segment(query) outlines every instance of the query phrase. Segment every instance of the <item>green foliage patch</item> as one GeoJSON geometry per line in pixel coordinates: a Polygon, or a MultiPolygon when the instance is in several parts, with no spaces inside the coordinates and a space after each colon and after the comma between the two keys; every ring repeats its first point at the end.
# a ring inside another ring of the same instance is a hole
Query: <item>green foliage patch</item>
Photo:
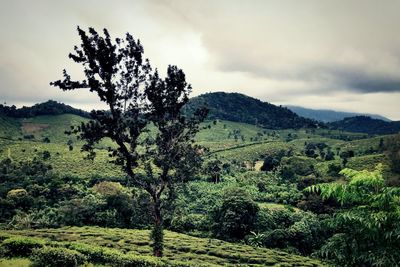
{"type": "MultiPolygon", "coordinates": [[[[122,263],[126,266],[141,266],[139,265],[129,265],[129,262],[152,261],[156,264],[162,264],[159,260],[151,257],[152,249],[150,246],[149,230],[132,230],[116,229],[93,227],[65,227],[56,229],[20,230],[14,230],[2,231],[2,233],[10,234],[18,236],[26,236],[40,238],[52,246],[61,246],[71,250],[77,251],[86,256],[89,261],[100,262],[114,260],[119,263],[113,266],[125,266],[123,265],[117,265],[122,263]]],[[[282,266],[279,264],[285,264],[288,266],[323,266],[319,261],[274,250],[253,247],[245,245],[231,243],[209,238],[198,238],[165,230],[165,250],[163,261],[168,266],[200,266],[225,265],[236,266],[239,264],[257,266],[282,266]]],[[[162,265],[142,265],[145,266],[164,266],[162,265]]]]}

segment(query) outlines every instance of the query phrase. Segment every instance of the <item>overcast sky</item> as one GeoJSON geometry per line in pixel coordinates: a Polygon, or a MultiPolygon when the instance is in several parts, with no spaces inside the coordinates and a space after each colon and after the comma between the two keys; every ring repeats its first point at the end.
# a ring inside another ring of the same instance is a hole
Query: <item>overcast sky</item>
{"type": "Polygon", "coordinates": [[[62,69],[66,68],[74,75],[80,75],[80,69],[66,56],[79,41],[75,26],[84,28],[91,26],[99,30],[106,27],[113,37],[121,37],[128,31],[141,41],[145,50],[145,57],[149,58],[153,66],[165,71],[168,64],[173,64],[183,69],[194,89],[193,95],[214,91],[239,92],[276,104],[372,113],[377,113],[400,121],[400,0],[379,0],[295,0],[257,1],[211,0],[191,1],[187,0],[141,1],[70,0],[66,1],[46,0],[0,0],[0,101],[18,105],[29,105],[50,99],[56,100],[88,110],[99,106],[96,98],[86,91],[64,92],[49,86],[49,82],[61,78],[62,69]]]}

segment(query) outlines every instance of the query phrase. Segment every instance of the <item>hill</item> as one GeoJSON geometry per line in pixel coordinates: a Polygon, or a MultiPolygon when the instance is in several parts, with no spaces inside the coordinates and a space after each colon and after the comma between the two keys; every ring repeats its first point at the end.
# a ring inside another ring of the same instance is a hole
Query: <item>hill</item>
{"type": "Polygon", "coordinates": [[[330,123],[329,122],[329,127],[333,129],[341,130],[351,132],[355,132],[371,134],[375,135],[394,134],[400,132],[400,121],[393,121],[389,122],[377,119],[372,118],[367,116],[358,116],[346,118],[342,120],[330,123]]]}
{"type": "Polygon", "coordinates": [[[303,117],[319,121],[326,122],[324,123],[338,121],[348,117],[363,116],[368,116],[375,119],[378,119],[389,122],[390,120],[387,118],[383,116],[375,114],[368,114],[348,112],[344,112],[325,109],[314,109],[306,108],[298,106],[287,106],[290,110],[303,117]]]}
{"type": "Polygon", "coordinates": [[[217,119],[246,123],[260,126],[260,127],[272,129],[287,129],[291,128],[295,129],[302,128],[312,128],[317,126],[317,122],[299,116],[287,108],[275,105],[238,93],[233,93],[217,92],[215,93],[208,93],[192,98],[186,108],[189,113],[197,108],[197,107],[205,105],[209,108],[209,113],[208,118],[212,120],[217,119]]]}
{"type": "Polygon", "coordinates": [[[89,118],[91,116],[88,112],[78,109],[72,107],[68,105],[51,100],[47,100],[49,101],[37,104],[30,107],[23,106],[22,108],[17,108],[13,105],[14,106],[8,106],[0,104],[0,115],[4,115],[9,117],[22,118],[28,118],[43,115],[51,115],[72,114],[77,115],[83,117],[89,118]]]}
{"type": "MultiPolygon", "coordinates": [[[[82,253],[88,255],[91,260],[93,257],[93,263],[107,263],[107,253],[113,252],[115,262],[117,256],[122,258],[126,255],[140,256],[147,256],[149,262],[139,266],[243,266],[324,266],[321,262],[305,257],[289,254],[285,252],[270,249],[260,248],[256,248],[246,245],[230,243],[215,239],[191,237],[191,236],[170,231],[166,231],[165,236],[166,241],[164,262],[165,260],[165,265],[157,265],[152,262],[157,260],[150,256],[152,251],[150,243],[148,230],[137,230],[117,229],[93,227],[63,227],[65,228],[53,229],[0,231],[1,238],[6,240],[8,236],[36,237],[42,240],[48,245],[55,247],[67,247],[78,250],[82,253]],[[96,251],[97,254],[94,258],[91,251],[96,251]]],[[[123,265],[126,266],[137,266],[135,265],[123,265]]]]}

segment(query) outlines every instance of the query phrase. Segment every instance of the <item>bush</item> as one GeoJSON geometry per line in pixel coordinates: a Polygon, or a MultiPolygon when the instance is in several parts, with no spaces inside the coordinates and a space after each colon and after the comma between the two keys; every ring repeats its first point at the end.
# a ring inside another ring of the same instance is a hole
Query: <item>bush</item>
{"type": "Polygon", "coordinates": [[[223,200],[221,205],[217,207],[212,211],[211,218],[214,223],[212,229],[215,236],[225,239],[242,239],[251,231],[256,220],[259,209],[257,204],[253,201],[248,193],[243,188],[231,188],[225,192],[223,196],[223,200]]]}
{"type": "Polygon", "coordinates": [[[144,256],[132,254],[123,254],[116,257],[115,257],[113,261],[109,263],[113,266],[124,267],[164,267],[169,266],[158,259],[154,257],[150,256],[144,256]]]}
{"type": "Polygon", "coordinates": [[[1,249],[4,256],[11,257],[19,257],[17,256],[25,257],[30,255],[34,249],[42,248],[45,244],[43,240],[34,238],[26,237],[10,237],[12,238],[5,239],[1,245],[1,249]]]}
{"type": "Polygon", "coordinates": [[[88,261],[92,263],[107,263],[106,255],[105,250],[110,250],[112,249],[103,248],[98,246],[94,246],[86,244],[80,243],[69,243],[66,248],[77,251],[87,256],[88,261]]]}
{"type": "Polygon", "coordinates": [[[21,188],[17,188],[19,189],[13,189],[9,191],[8,192],[6,198],[8,200],[14,205],[17,207],[25,209],[30,207],[32,204],[32,198],[26,190],[21,188]]]}
{"type": "Polygon", "coordinates": [[[31,258],[34,263],[34,266],[43,267],[61,266],[66,267],[73,267],[81,265],[86,261],[86,257],[82,254],[76,251],[64,248],[44,247],[40,249],[35,249],[32,254],[31,258]]]}
{"type": "MultiPolygon", "coordinates": [[[[71,243],[67,244],[67,248],[75,250],[83,254],[87,257],[88,261],[92,263],[104,264],[108,264],[112,266],[118,266],[128,267],[132,266],[139,267],[144,266],[148,267],[171,266],[170,264],[165,264],[158,259],[150,256],[144,256],[133,254],[124,254],[119,251],[115,249],[105,248],[97,246],[92,246],[87,244],[77,243],[71,243]]],[[[184,266],[183,264],[178,266],[184,266]]]]}

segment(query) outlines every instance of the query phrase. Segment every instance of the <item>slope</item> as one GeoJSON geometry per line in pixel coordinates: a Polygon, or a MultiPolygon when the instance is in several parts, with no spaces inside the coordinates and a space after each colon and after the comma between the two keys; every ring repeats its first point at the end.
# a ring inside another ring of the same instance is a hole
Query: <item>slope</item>
{"type": "Polygon", "coordinates": [[[388,122],[381,120],[372,118],[367,116],[358,116],[346,118],[342,120],[334,122],[328,124],[330,128],[344,131],[353,132],[357,132],[371,134],[375,135],[394,134],[400,132],[400,121],[394,121],[388,122]]]}
{"type": "MultiPolygon", "coordinates": [[[[220,240],[207,238],[198,238],[187,235],[169,231],[165,231],[165,260],[185,262],[191,266],[238,266],[238,264],[244,266],[324,266],[321,262],[305,257],[289,254],[285,252],[270,249],[260,248],[254,248],[250,246],[225,242],[220,240]]],[[[82,243],[96,247],[111,248],[127,254],[132,253],[138,255],[151,255],[152,249],[150,245],[149,230],[135,230],[92,227],[65,227],[56,229],[22,230],[1,231],[0,235],[5,236],[9,235],[37,237],[45,240],[53,246],[67,246],[76,242],[82,243]]]]}
{"type": "Polygon", "coordinates": [[[206,105],[209,109],[209,113],[208,118],[212,120],[217,119],[226,120],[251,124],[271,129],[304,128],[317,126],[316,122],[299,116],[285,107],[278,106],[238,93],[233,93],[218,92],[214,93],[208,93],[192,98],[186,108],[188,113],[193,112],[197,107],[206,105]]]}
{"type": "Polygon", "coordinates": [[[332,110],[324,109],[314,109],[306,108],[298,106],[287,106],[290,110],[294,112],[300,116],[307,118],[324,122],[332,122],[341,120],[347,117],[362,116],[362,115],[369,116],[372,118],[386,121],[390,121],[389,119],[383,116],[376,114],[368,114],[349,112],[336,111],[332,110]]]}

